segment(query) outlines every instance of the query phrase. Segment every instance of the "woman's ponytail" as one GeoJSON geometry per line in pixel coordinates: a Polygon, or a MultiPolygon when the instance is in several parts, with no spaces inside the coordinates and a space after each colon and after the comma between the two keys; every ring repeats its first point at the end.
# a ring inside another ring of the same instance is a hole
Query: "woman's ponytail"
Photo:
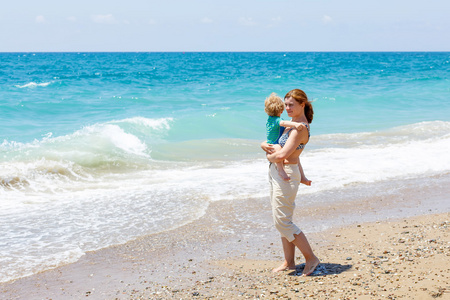
{"type": "Polygon", "coordinates": [[[312,105],[312,104],[309,100],[305,102],[305,115],[308,121],[308,123],[311,123],[313,119],[313,115],[314,113],[312,105]]]}

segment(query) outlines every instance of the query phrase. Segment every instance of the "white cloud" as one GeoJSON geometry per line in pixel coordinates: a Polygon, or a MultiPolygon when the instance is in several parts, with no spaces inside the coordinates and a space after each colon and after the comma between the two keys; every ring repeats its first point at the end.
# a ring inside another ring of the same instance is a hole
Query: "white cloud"
{"type": "Polygon", "coordinates": [[[247,26],[254,26],[258,24],[252,19],[254,18],[248,17],[242,17],[239,19],[239,23],[242,25],[247,26]]]}
{"type": "Polygon", "coordinates": [[[40,15],[38,17],[37,15],[35,19],[36,23],[46,23],[46,20],[44,16],[40,15]]]}
{"type": "Polygon", "coordinates": [[[213,21],[213,20],[207,17],[205,17],[200,20],[202,23],[212,23],[213,21]]]}
{"type": "Polygon", "coordinates": [[[92,15],[91,18],[93,22],[101,24],[113,24],[118,23],[112,14],[107,14],[105,15],[92,15]]]}
{"type": "Polygon", "coordinates": [[[325,24],[328,24],[332,22],[333,20],[330,16],[326,15],[325,14],[322,18],[322,22],[325,24]]]}
{"type": "Polygon", "coordinates": [[[278,17],[272,17],[270,20],[269,24],[267,26],[268,28],[275,27],[282,21],[282,19],[279,15],[278,17]]]}
{"type": "Polygon", "coordinates": [[[150,19],[148,22],[148,24],[153,25],[157,24],[157,21],[153,19],[150,19]]]}
{"type": "Polygon", "coordinates": [[[276,17],[271,18],[271,21],[274,22],[280,22],[282,20],[280,16],[276,17]]]}
{"type": "Polygon", "coordinates": [[[67,16],[67,20],[71,22],[76,22],[77,21],[76,17],[72,16],[68,17],[67,16]]]}

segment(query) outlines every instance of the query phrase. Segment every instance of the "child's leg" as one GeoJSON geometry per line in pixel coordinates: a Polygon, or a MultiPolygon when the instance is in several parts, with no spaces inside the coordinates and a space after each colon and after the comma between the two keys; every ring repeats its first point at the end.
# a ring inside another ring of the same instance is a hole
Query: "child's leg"
{"type": "Polygon", "coordinates": [[[307,179],[305,175],[299,159],[298,165],[301,176],[301,183],[309,186],[311,185],[312,181],[307,179]]]}
{"type": "MultiPolygon", "coordinates": [[[[277,163],[276,164],[278,173],[283,180],[288,181],[290,180],[290,178],[287,174],[284,168],[284,164],[281,162],[277,163]]],[[[275,151],[281,149],[281,146],[277,144],[274,144],[275,151]]]]}
{"type": "Polygon", "coordinates": [[[290,180],[290,178],[287,174],[284,168],[284,164],[281,162],[277,163],[276,164],[277,167],[278,173],[283,180],[288,181],[290,180]]]}

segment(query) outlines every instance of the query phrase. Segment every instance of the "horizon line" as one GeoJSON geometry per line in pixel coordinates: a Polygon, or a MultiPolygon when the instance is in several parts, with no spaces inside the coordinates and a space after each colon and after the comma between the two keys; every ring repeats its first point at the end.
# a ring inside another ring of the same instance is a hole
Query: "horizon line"
{"type": "Polygon", "coordinates": [[[0,53],[434,53],[450,53],[450,50],[389,50],[383,50],[379,51],[375,50],[366,50],[362,51],[354,50],[347,51],[339,50],[330,50],[324,51],[320,50],[316,51],[264,51],[260,50],[252,51],[228,51],[224,50],[216,51],[182,51],[180,50],[174,51],[116,51],[111,51],[0,51],[0,53]]]}

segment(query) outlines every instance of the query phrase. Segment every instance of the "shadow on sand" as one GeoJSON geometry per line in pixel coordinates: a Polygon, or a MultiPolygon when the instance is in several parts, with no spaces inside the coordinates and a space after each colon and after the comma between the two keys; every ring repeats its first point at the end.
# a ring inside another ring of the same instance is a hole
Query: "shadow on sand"
{"type": "MultiPolygon", "coordinates": [[[[323,276],[336,274],[340,274],[352,268],[352,265],[344,265],[332,263],[320,263],[320,264],[310,276],[323,276]]],[[[288,274],[288,275],[295,276],[301,276],[304,268],[306,264],[301,264],[296,266],[296,270],[288,274]]]]}

